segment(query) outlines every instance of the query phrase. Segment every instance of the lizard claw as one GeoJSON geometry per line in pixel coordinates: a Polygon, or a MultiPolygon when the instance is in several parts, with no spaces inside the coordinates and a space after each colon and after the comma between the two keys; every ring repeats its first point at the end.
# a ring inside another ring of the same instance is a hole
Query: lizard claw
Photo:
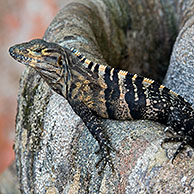
{"type": "Polygon", "coordinates": [[[95,168],[99,168],[100,166],[100,170],[98,172],[99,175],[101,175],[105,168],[108,163],[111,168],[113,173],[114,172],[115,172],[114,166],[112,160],[111,155],[110,157],[110,152],[115,149],[113,149],[113,148],[105,144],[101,145],[100,146],[99,151],[98,149],[96,153],[101,155],[99,160],[97,162],[95,166],[97,167],[95,168]]]}
{"type": "Polygon", "coordinates": [[[168,137],[170,138],[165,138],[161,144],[162,149],[163,148],[163,144],[165,143],[172,142],[181,142],[181,143],[176,150],[177,151],[173,154],[172,158],[172,161],[171,161],[173,165],[173,163],[177,155],[184,149],[187,144],[187,143],[184,139],[183,137],[168,137]]]}
{"type": "Polygon", "coordinates": [[[102,147],[107,147],[107,149],[111,150],[108,152],[113,151],[111,152],[116,152],[118,151],[114,148],[113,147],[111,143],[109,142],[107,143],[103,143],[105,144],[101,143],[102,145],[95,151],[95,154],[100,154],[100,153],[102,149],[102,147]]]}
{"type": "Polygon", "coordinates": [[[177,151],[173,154],[172,161],[172,165],[174,161],[174,160],[179,153],[185,148],[186,142],[183,141],[176,150],[177,151]]]}

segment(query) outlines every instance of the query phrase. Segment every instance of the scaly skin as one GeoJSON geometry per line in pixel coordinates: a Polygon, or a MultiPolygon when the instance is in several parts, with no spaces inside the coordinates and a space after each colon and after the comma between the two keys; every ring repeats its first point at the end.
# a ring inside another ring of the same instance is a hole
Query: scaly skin
{"type": "Polygon", "coordinates": [[[102,163],[102,171],[108,161],[112,168],[113,167],[109,153],[110,153],[111,145],[106,135],[99,118],[103,118],[119,120],[129,120],[144,119],[156,121],[166,125],[174,135],[165,139],[164,142],[182,142],[173,156],[172,162],[179,153],[187,144],[194,148],[194,108],[180,96],[174,92],[150,79],[145,78],[128,72],[112,68],[94,63],[87,59],[74,49],[64,48],[54,43],[49,43],[40,39],[36,39],[29,42],[16,45],[10,48],[10,55],[16,60],[35,69],[54,91],[66,98],[77,115],[79,115],[93,136],[99,143],[102,158],[98,164],[102,163]]]}

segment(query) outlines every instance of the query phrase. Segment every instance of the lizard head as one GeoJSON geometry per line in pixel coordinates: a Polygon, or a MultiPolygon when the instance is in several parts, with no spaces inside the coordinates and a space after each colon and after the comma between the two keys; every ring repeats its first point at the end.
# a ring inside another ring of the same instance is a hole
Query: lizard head
{"type": "Polygon", "coordinates": [[[63,89],[64,89],[64,85],[67,80],[66,81],[67,73],[68,69],[67,64],[67,59],[65,49],[59,45],[54,43],[50,43],[45,41],[41,39],[35,39],[28,42],[23,43],[10,47],[9,52],[12,57],[17,61],[21,63],[31,67],[35,69],[40,75],[56,92],[61,94],[63,89]]]}

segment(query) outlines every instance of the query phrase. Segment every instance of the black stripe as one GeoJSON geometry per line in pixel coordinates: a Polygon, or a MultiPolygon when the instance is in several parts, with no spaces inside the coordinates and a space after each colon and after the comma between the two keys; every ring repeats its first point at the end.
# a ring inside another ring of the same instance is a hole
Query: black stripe
{"type": "Polygon", "coordinates": [[[127,73],[124,84],[127,86],[125,86],[128,91],[125,95],[125,99],[128,105],[130,112],[131,115],[133,119],[140,119],[141,117],[141,112],[138,108],[138,106],[136,102],[135,101],[135,96],[134,87],[132,81],[133,74],[127,73]]]}
{"type": "Polygon", "coordinates": [[[119,81],[118,74],[119,70],[115,69],[114,68],[113,75],[113,79],[114,85],[112,85],[113,92],[112,95],[112,99],[114,100],[118,100],[118,99],[120,96],[119,81]]]}
{"type": "Polygon", "coordinates": [[[52,49],[50,48],[46,50],[45,53],[55,53],[56,51],[56,49],[52,49]]]}
{"type": "Polygon", "coordinates": [[[135,80],[134,84],[136,85],[137,89],[138,100],[136,101],[135,102],[137,106],[137,110],[139,111],[138,117],[141,118],[142,118],[146,105],[146,97],[144,91],[145,93],[145,89],[143,89],[143,79],[145,78],[138,76],[135,80]]]}
{"type": "Polygon", "coordinates": [[[118,74],[120,70],[116,69],[114,69],[113,74],[113,80],[118,81],[116,82],[120,81],[118,79],[118,74]]]}
{"type": "Polygon", "coordinates": [[[89,68],[91,70],[94,64],[92,61],[91,61],[88,66],[88,70],[89,68]]]}
{"type": "Polygon", "coordinates": [[[115,111],[116,106],[115,106],[117,103],[118,98],[119,100],[120,95],[118,74],[118,70],[114,70],[113,73],[113,80],[110,79],[110,76],[111,68],[107,66],[105,70],[104,80],[107,85],[107,90],[106,88],[104,92],[105,94],[106,106],[108,115],[110,119],[115,119],[116,115],[115,114],[116,109],[115,111]]]}
{"type": "Polygon", "coordinates": [[[81,54],[77,56],[80,60],[81,59],[83,58],[82,54],[81,54]]]}
{"type": "Polygon", "coordinates": [[[96,64],[94,68],[94,73],[98,73],[99,68],[99,64],[96,64]]]}

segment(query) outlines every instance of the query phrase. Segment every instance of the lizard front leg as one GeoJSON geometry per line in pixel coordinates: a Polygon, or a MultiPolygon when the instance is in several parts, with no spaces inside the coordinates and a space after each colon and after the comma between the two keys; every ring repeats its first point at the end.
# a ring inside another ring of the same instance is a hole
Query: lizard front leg
{"type": "Polygon", "coordinates": [[[109,164],[112,169],[113,172],[114,170],[114,166],[113,168],[112,160],[110,154],[111,150],[114,150],[111,145],[110,141],[107,135],[106,134],[105,130],[103,130],[103,126],[101,120],[95,116],[93,112],[82,102],[77,101],[75,102],[70,102],[70,104],[77,115],[82,119],[86,126],[89,130],[92,135],[97,141],[99,145],[99,150],[95,153],[98,153],[102,156],[96,164],[96,167],[102,166],[99,172],[100,175],[102,173],[107,163],[109,164]]]}

